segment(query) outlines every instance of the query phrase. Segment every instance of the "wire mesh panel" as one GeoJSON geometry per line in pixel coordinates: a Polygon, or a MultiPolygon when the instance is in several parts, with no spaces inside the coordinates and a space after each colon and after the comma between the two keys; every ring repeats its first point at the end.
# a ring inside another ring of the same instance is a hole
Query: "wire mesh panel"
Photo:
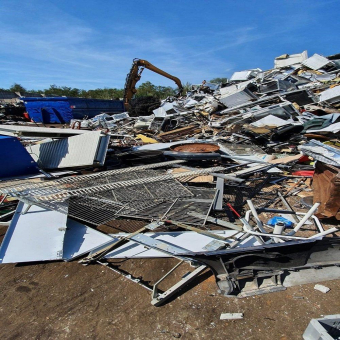
{"type": "MultiPolygon", "coordinates": [[[[28,181],[22,182],[14,187],[8,188],[2,190],[29,204],[41,206],[48,209],[58,211],[78,219],[95,225],[99,225],[111,220],[118,216],[135,216],[142,213],[149,218],[158,217],[161,212],[166,213],[173,204],[175,199],[194,198],[195,194],[176,179],[184,174],[169,175],[159,170],[138,168],[138,171],[112,171],[104,172],[99,176],[86,175],[65,180],[48,181],[44,183],[28,181]]],[[[201,174],[220,170],[224,168],[210,168],[189,172],[188,175],[196,176],[201,174]]],[[[212,203],[210,199],[205,202],[201,202],[205,207],[212,203]]]]}
{"type": "Polygon", "coordinates": [[[148,207],[148,208],[129,215],[130,216],[145,218],[149,218],[169,220],[186,223],[188,224],[201,225],[203,221],[201,218],[194,217],[189,213],[198,213],[202,215],[207,215],[215,195],[215,189],[211,189],[190,187],[193,197],[184,198],[184,197],[173,200],[164,201],[153,207],[148,207]]]}

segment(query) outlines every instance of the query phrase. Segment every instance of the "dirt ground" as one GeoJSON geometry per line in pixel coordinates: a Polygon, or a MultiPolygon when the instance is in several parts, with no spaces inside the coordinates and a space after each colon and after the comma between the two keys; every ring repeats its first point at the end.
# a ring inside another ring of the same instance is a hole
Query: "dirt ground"
{"type": "MultiPolygon", "coordinates": [[[[22,265],[9,264],[0,266],[0,288],[1,292],[0,315],[0,326],[3,339],[169,339],[177,338],[186,339],[300,339],[311,318],[317,318],[323,315],[340,313],[340,299],[339,280],[323,282],[331,289],[326,295],[313,289],[314,284],[298,286],[280,292],[241,299],[224,297],[218,294],[213,275],[208,270],[186,289],[162,307],[152,307],[150,292],[109,269],[98,264],[85,266],[75,262],[51,262],[45,263],[22,265]],[[244,320],[224,321],[219,320],[221,313],[244,312],[244,320]]],[[[121,261],[122,268],[131,272],[137,277],[143,273],[143,279],[152,283],[156,281],[178,261],[174,259],[135,260],[121,261]]],[[[168,286],[175,283],[191,268],[184,264],[171,279],[164,283],[168,286]]],[[[2,228],[0,234],[5,234],[2,228]]]]}
{"type": "MultiPolygon", "coordinates": [[[[311,318],[318,318],[324,315],[340,314],[340,280],[326,281],[322,283],[331,289],[327,294],[315,290],[313,284],[291,287],[284,291],[242,299],[225,297],[218,293],[214,277],[208,270],[200,275],[196,280],[160,308],[151,305],[151,292],[107,268],[98,264],[84,266],[76,262],[55,262],[14,265],[13,264],[0,265],[0,289],[1,293],[0,312],[0,326],[3,339],[132,339],[219,339],[279,339],[283,340],[300,339],[311,318]],[[220,320],[221,313],[244,313],[244,319],[231,321],[220,320]]],[[[179,261],[175,259],[135,259],[133,260],[114,260],[120,268],[153,285],[179,261]]],[[[109,233],[122,231],[133,232],[144,226],[144,221],[120,220],[98,227],[102,232],[109,233]]],[[[193,269],[186,263],[173,273],[159,288],[165,290],[180,280],[182,276],[193,269]]],[[[7,228],[0,226],[0,243],[7,228]]],[[[333,226],[325,225],[327,229],[333,226]]]]}

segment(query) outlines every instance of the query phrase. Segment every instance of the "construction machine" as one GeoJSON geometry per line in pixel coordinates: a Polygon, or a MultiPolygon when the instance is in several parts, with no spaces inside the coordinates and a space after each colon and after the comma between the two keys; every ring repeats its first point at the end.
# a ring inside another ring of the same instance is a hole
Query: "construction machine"
{"type": "Polygon", "coordinates": [[[153,65],[149,62],[141,59],[135,58],[132,65],[131,69],[127,76],[125,85],[124,90],[124,105],[126,110],[129,110],[130,106],[129,102],[137,91],[136,87],[136,83],[141,79],[141,75],[144,69],[146,68],[165,77],[170,79],[174,81],[178,87],[179,90],[178,95],[182,94],[183,88],[182,84],[179,78],[175,77],[153,65]]]}

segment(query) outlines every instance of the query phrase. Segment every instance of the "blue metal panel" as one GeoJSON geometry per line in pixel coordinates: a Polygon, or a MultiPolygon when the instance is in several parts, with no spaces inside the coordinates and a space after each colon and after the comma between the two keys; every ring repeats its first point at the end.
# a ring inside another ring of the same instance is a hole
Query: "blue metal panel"
{"type": "Polygon", "coordinates": [[[0,159],[1,163],[0,170],[0,178],[16,177],[21,176],[35,174],[39,172],[38,166],[17,138],[13,137],[5,136],[0,136],[0,159]]]}
{"type": "Polygon", "coordinates": [[[117,100],[105,100],[95,99],[73,98],[68,98],[70,105],[72,109],[74,118],[77,119],[83,119],[85,115],[89,118],[93,118],[95,116],[104,112],[116,113],[120,113],[125,111],[123,101],[117,100]]]}

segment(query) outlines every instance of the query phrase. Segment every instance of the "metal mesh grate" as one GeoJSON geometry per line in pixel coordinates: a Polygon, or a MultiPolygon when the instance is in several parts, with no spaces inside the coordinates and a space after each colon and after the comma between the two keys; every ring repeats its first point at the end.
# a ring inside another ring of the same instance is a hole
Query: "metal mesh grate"
{"type": "MultiPolygon", "coordinates": [[[[123,168],[121,172],[116,171],[102,172],[100,176],[86,175],[62,180],[50,181],[43,183],[22,182],[19,186],[5,189],[10,194],[29,204],[34,204],[51,210],[55,210],[92,224],[99,225],[111,220],[118,216],[137,216],[140,212],[149,218],[159,217],[159,211],[166,213],[172,206],[176,199],[193,198],[194,194],[175,178],[189,175],[195,176],[223,169],[224,168],[211,168],[194,171],[184,174],[169,175],[159,170],[150,169],[137,171],[130,168],[130,172],[123,168]]],[[[210,206],[212,200],[207,200],[197,205],[210,206]]]]}
{"type": "Polygon", "coordinates": [[[193,193],[193,197],[187,198],[180,198],[175,200],[162,202],[152,207],[139,211],[134,215],[129,215],[142,218],[149,218],[171,220],[190,224],[201,225],[203,221],[202,219],[193,217],[190,213],[193,212],[205,215],[207,214],[214,198],[215,194],[215,189],[211,189],[199,188],[190,187],[190,191],[193,193]]]}

